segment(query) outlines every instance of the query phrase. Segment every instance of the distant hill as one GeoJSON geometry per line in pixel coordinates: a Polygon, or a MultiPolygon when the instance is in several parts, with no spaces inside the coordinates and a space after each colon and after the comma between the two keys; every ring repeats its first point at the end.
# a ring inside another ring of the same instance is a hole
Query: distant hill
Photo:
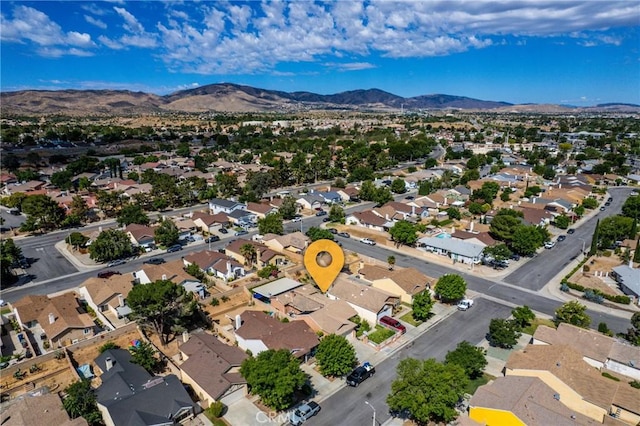
{"type": "MultiPolygon", "coordinates": [[[[365,111],[434,110],[458,109],[465,110],[492,110],[500,112],[564,112],[584,110],[586,108],[569,108],[565,106],[532,104],[514,105],[509,103],[475,99],[467,97],[442,94],[432,94],[406,98],[377,89],[356,90],[327,95],[323,95],[310,92],[288,92],[256,88],[249,86],[227,83],[208,85],[176,92],[165,96],[121,90],[74,90],[44,91],[32,90],[0,93],[1,115],[48,115],[52,114],[73,115],[132,115],[165,112],[291,112],[309,110],[331,110],[340,109],[365,111]]],[[[589,108],[589,110],[618,111],[640,111],[640,106],[631,104],[604,104],[589,108]]]]}

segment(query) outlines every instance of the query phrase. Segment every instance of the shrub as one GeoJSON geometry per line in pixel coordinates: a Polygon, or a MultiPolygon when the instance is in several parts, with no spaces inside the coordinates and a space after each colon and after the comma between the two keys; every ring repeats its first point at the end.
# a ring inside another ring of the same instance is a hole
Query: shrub
{"type": "Polygon", "coordinates": [[[569,292],[570,288],[567,284],[567,282],[565,281],[563,281],[560,287],[560,290],[564,292],[569,292]]]}
{"type": "Polygon", "coordinates": [[[610,250],[606,250],[601,254],[605,257],[611,257],[612,253],[610,250]]]}
{"type": "Polygon", "coordinates": [[[211,403],[208,409],[206,410],[215,418],[220,418],[223,413],[225,407],[223,403],[219,401],[218,401],[211,403]]]}
{"type": "Polygon", "coordinates": [[[635,380],[628,383],[634,388],[639,389],[640,389],[640,381],[635,380]]]}
{"type": "Polygon", "coordinates": [[[583,298],[592,302],[599,303],[597,304],[602,304],[604,301],[604,297],[593,290],[591,289],[586,289],[583,295],[583,298]]]}
{"type": "Polygon", "coordinates": [[[620,379],[606,372],[602,372],[601,374],[602,376],[618,382],[620,381],[620,379]]]}
{"type": "Polygon", "coordinates": [[[583,272],[590,272],[590,268],[589,265],[584,265],[583,268],[583,272]]]}
{"type": "Polygon", "coordinates": [[[218,299],[214,297],[214,298],[211,299],[210,304],[212,306],[218,306],[220,302],[219,301],[218,299]]]}
{"type": "Polygon", "coordinates": [[[102,353],[106,351],[106,350],[115,349],[119,349],[120,347],[120,346],[113,342],[108,342],[99,347],[99,353],[102,353]]]}
{"type": "Polygon", "coordinates": [[[224,295],[221,297],[221,301],[224,303],[230,300],[228,296],[224,295]]]}

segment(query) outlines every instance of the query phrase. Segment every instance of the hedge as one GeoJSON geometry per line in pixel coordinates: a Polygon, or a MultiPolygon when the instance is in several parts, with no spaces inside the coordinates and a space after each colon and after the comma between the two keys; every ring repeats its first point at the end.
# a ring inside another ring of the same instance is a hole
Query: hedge
{"type": "Polygon", "coordinates": [[[583,266],[587,262],[589,258],[585,258],[584,260],[579,263],[576,267],[572,269],[570,273],[565,276],[561,281],[561,285],[565,285],[571,289],[578,291],[584,292],[590,290],[596,295],[602,296],[604,298],[612,302],[623,304],[631,304],[631,298],[625,295],[612,295],[606,294],[597,289],[593,289],[584,287],[578,284],[573,283],[569,281],[569,278],[583,266]]]}

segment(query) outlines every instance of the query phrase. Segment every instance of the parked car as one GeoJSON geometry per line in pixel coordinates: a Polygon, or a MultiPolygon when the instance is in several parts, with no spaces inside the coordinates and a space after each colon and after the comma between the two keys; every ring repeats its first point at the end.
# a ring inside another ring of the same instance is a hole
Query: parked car
{"type": "Polygon", "coordinates": [[[210,236],[204,240],[206,244],[207,243],[208,243],[220,241],[220,237],[215,235],[211,235],[213,236],[210,236]]]}
{"type": "Polygon", "coordinates": [[[508,261],[504,260],[497,260],[495,259],[491,261],[490,264],[494,269],[503,269],[508,267],[509,266],[508,261]]]}
{"type": "Polygon", "coordinates": [[[605,205],[604,207],[603,205],[601,208],[600,206],[600,211],[605,211],[606,209],[605,205]]]}
{"type": "Polygon", "coordinates": [[[475,302],[471,299],[462,299],[457,305],[457,309],[461,311],[465,311],[472,307],[474,303],[475,302]]]}
{"type": "Polygon", "coordinates": [[[567,230],[567,234],[573,234],[575,233],[575,229],[571,228],[567,230]]]}
{"type": "Polygon", "coordinates": [[[565,240],[566,239],[566,235],[560,235],[557,237],[557,241],[560,242],[565,240]]]}
{"type": "Polygon", "coordinates": [[[397,320],[389,316],[384,316],[379,319],[380,324],[384,326],[402,334],[406,333],[406,327],[397,320]]]}
{"type": "Polygon", "coordinates": [[[303,219],[299,216],[297,216],[293,218],[292,221],[293,222],[299,222],[303,219]]]}
{"type": "Polygon", "coordinates": [[[144,261],[143,264],[147,264],[158,265],[165,263],[165,259],[160,257],[154,257],[144,261]]]}
{"type": "Polygon", "coordinates": [[[321,210],[315,213],[316,216],[326,216],[328,214],[325,210],[321,210]]]}
{"type": "Polygon", "coordinates": [[[549,241],[545,243],[544,246],[546,249],[553,249],[551,248],[555,247],[556,242],[552,241],[549,241]]]}
{"type": "Polygon", "coordinates": [[[176,244],[171,246],[165,251],[168,253],[170,253],[180,251],[182,250],[182,246],[180,244],[176,244]]]}
{"type": "Polygon", "coordinates": [[[311,401],[302,405],[295,410],[290,419],[290,423],[294,426],[298,426],[317,414],[321,408],[315,401],[311,401]]]}
{"type": "Polygon", "coordinates": [[[511,260],[518,261],[520,260],[520,255],[516,253],[513,253],[510,257],[511,260]]]}
{"type": "Polygon", "coordinates": [[[238,230],[240,231],[236,231],[234,235],[237,236],[247,235],[248,233],[248,231],[246,230],[238,230]]]}
{"type": "Polygon", "coordinates": [[[113,267],[122,265],[126,264],[126,260],[122,259],[117,259],[119,260],[115,260],[108,263],[107,267],[113,267]]]}
{"type": "Polygon", "coordinates": [[[368,238],[364,238],[360,240],[360,242],[371,246],[376,245],[376,242],[368,238]]]}
{"type": "Polygon", "coordinates": [[[356,387],[365,380],[375,374],[375,367],[368,362],[365,362],[363,365],[356,368],[348,375],[346,381],[349,386],[356,387]]]}
{"type": "Polygon", "coordinates": [[[189,235],[190,236],[187,236],[183,239],[187,242],[195,242],[196,240],[193,236],[189,235]]]}
{"type": "Polygon", "coordinates": [[[329,231],[330,232],[335,235],[339,233],[338,232],[337,229],[333,228],[327,228],[329,231]]]}
{"type": "Polygon", "coordinates": [[[610,196],[607,201],[609,203],[611,203],[613,200],[612,196],[611,198],[610,196]]]}
{"type": "Polygon", "coordinates": [[[106,279],[114,275],[120,275],[122,274],[118,271],[109,270],[107,271],[103,271],[98,273],[98,278],[106,279]]]}
{"type": "Polygon", "coordinates": [[[228,230],[227,229],[223,227],[224,228],[221,228],[220,227],[219,232],[223,234],[227,234],[228,232],[228,230]]]}
{"type": "Polygon", "coordinates": [[[323,220],[323,222],[329,222],[330,220],[330,218],[328,217],[324,217],[323,220]]]}
{"type": "Polygon", "coordinates": [[[414,200],[415,197],[413,195],[409,195],[404,198],[407,200],[414,200]]]}
{"type": "Polygon", "coordinates": [[[337,235],[344,238],[350,238],[350,234],[346,232],[339,232],[337,235]]]}

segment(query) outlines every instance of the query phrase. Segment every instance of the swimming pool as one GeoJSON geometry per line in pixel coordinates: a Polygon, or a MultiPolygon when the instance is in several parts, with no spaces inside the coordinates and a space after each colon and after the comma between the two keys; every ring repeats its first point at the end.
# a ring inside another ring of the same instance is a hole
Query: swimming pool
{"type": "Polygon", "coordinates": [[[445,239],[447,238],[451,238],[451,234],[450,234],[443,232],[436,235],[435,234],[435,238],[445,239]]]}

